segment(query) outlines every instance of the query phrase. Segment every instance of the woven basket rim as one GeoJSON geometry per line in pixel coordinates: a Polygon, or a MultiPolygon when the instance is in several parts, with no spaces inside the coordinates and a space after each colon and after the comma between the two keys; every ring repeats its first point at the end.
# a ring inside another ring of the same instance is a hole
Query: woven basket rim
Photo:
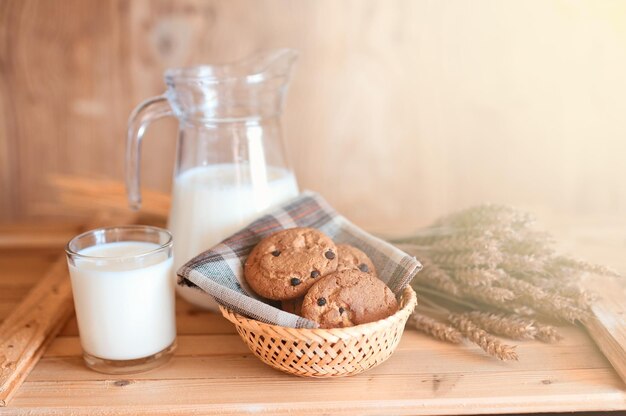
{"type": "Polygon", "coordinates": [[[262,330],[272,332],[279,332],[283,333],[286,331],[299,337],[305,337],[309,335],[314,338],[323,337],[343,338],[372,333],[379,330],[380,328],[393,325],[402,320],[406,320],[413,311],[417,303],[417,297],[415,292],[409,284],[402,290],[401,301],[402,306],[392,315],[386,318],[373,322],[342,328],[331,328],[327,329],[319,328],[298,328],[286,327],[267,323],[246,317],[226,307],[219,305],[220,310],[223,316],[237,326],[242,326],[252,330],[262,330]]]}

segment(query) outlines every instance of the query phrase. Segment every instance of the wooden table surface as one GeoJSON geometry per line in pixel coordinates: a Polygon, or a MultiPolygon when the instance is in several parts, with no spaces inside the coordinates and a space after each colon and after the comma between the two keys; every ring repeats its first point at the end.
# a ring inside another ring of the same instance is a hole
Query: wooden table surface
{"type": "MultiPolygon", "coordinates": [[[[292,414],[458,414],[626,410],[626,386],[584,331],[575,327],[561,328],[565,339],[558,344],[550,345],[532,341],[518,343],[519,362],[505,363],[486,356],[473,346],[454,346],[435,341],[410,329],[406,330],[397,351],[387,362],[372,370],[351,378],[324,380],[303,379],[283,374],[264,365],[250,353],[229,322],[217,315],[199,310],[178,298],[177,310],[178,348],[174,358],[166,365],[150,372],[131,376],[110,376],[90,371],[83,365],[75,317],[71,319],[52,343],[7,407],[0,409],[0,414],[20,415],[93,414],[113,414],[117,415],[278,413],[292,414]]],[[[79,228],[74,224],[0,226],[0,320],[7,316],[62,252],[63,245],[79,228]],[[33,229],[38,237],[33,241],[33,229]]],[[[573,237],[570,246],[591,254],[592,260],[602,260],[626,272],[625,244],[626,234],[607,228],[603,239],[590,238],[585,232],[573,237]]]]}

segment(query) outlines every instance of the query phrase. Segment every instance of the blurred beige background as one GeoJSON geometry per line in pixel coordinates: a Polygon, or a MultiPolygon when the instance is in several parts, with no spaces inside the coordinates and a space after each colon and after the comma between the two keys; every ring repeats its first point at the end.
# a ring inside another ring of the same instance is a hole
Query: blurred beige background
{"type": "MultiPolygon", "coordinates": [[[[0,221],[68,216],[68,211],[56,203],[46,176],[57,173],[123,180],[125,122],[132,108],[145,98],[163,92],[162,73],[167,67],[234,60],[259,49],[289,46],[302,51],[288,96],[283,122],[288,153],[302,188],[317,190],[355,222],[377,231],[400,225],[407,231],[425,224],[444,212],[484,201],[508,203],[539,210],[570,214],[617,216],[626,211],[626,33],[626,1],[501,1],[341,0],[301,1],[83,0],[53,1],[1,0],[0,5],[0,221]]],[[[167,119],[152,126],[144,146],[144,187],[170,191],[176,123],[167,119]]]]}

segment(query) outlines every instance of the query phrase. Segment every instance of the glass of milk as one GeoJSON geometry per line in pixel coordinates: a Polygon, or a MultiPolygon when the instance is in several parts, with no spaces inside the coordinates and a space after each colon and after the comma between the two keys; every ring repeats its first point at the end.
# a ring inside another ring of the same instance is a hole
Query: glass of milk
{"type": "Polygon", "coordinates": [[[171,277],[173,266],[173,244],[171,234],[166,230],[152,226],[134,225],[98,229],[86,232],[74,238],[68,243],[66,250],[81,344],[86,365],[96,371],[113,374],[124,374],[146,371],[162,364],[170,358],[176,346],[175,305],[175,288],[171,277]]]}

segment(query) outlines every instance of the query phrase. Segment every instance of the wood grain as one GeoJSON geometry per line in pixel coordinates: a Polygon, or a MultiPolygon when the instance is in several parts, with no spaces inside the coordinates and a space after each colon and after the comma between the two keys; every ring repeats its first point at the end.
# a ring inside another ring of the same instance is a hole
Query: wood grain
{"type": "Polygon", "coordinates": [[[626,286],[622,282],[608,281],[603,283],[604,287],[601,293],[600,298],[593,306],[593,312],[595,319],[590,320],[585,326],[591,337],[596,343],[625,383],[626,382],[626,286]]]}
{"type": "MultiPolygon", "coordinates": [[[[229,61],[263,48],[293,47],[302,51],[289,92],[283,120],[287,151],[302,187],[319,191],[352,220],[373,230],[389,232],[391,225],[404,232],[425,224],[445,212],[486,200],[576,213],[621,214],[626,207],[621,156],[626,152],[624,115],[626,90],[626,6],[620,0],[564,2],[557,0],[527,2],[392,0],[292,2],[288,0],[234,1],[204,0],[65,0],[3,0],[0,9],[0,218],[71,215],[61,206],[51,204],[55,194],[41,173],[62,173],[122,180],[125,124],[131,109],[145,98],[163,92],[162,74],[167,67],[229,61]]],[[[144,184],[149,188],[169,192],[175,148],[176,122],[164,119],[149,130],[144,147],[144,184]]]]}
{"type": "MultiPolygon", "coordinates": [[[[526,362],[520,364],[502,365],[496,361],[482,356],[478,350],[471,346],[450,346],[441,344],[413,331],[406,332],[400,349],[394,353],[394,359],[385,365],[384,369],[367,371],[369,375],[406,375],[433,372],[442,375],[460,373],[485,373],[509,370],[513,379],[517,371],[583,370],[590,368],[611,368],[606,360],[588,338],[580,337],[573,331],[565,331],[569,335],[574,335],[578,342],[567,345],[549,346],[539,343],[523,343],[518,347],[526,362]]],[[[234,377],[265,377],[268,373],[266,367],[254,357],[236,335],[188,335],[179,337],[180,351],[176,352],[175,364],[147,373],[129,376],[134,380],[173,379],[226,379],[234,377]]],[[[87,370],[82,363],[81,352],[78,339],[73,337],[61,340],[58,345],[50,345],[50,352],[44,356],[29,377],[29,381],[44,381],[52,379],[59,381],[94,380],[108,379],[112,377],[87,370]],[[70,347],[71,354],[60,346],[70,347]]]]}
{"type": "Polygon", "coordinates": [[[159,414],[164,411],[170,414],[218,413],[223,414],[259,413],[264,414],[382,414],[473,414],[487,412],[508,413],[542,411],[572,411],[597,410],[600,406],[605,410],[620,410],[626,406],[624,395],[620,390],[620,382],[610,369],[596,369],[517,372],[515,388],[511,388],[511,376],[509,371],[482,373],[386,375],[357,376],[349,379],[319,382],[285,376],[277,377],[270,369],[264,368],[266,377],[207,378],[184,380],[113,380],[55,382],[26,382],[12,409],[17,414],[53,414],[63,412],[75,414],[159,414]],[[70,405],[58,395],[58,390],[73,391],[70,405]],[[576,385],[589,386],[584,395],[576,389],[576,385]],[[113,398],[119,405],[111,406],[113,398]],[[32,408],[32,403],[37,403],[40,407],[32,408]]]}
{"type": "Polygon", "coordinates": [[[67,271],[66,259],[63,255],[56,261],[53,267],[35,287],[20,303],[10,315],[0,324],[0,392],[0,407],[6,406],[30,371],[35,365],[47,346],[51,342],[73,312],[73,304],[71,294],[71,287],[67,271]]]}
{"type": "Polygon", "coordinates": [[[52,192],[43,173],[71,171],[83,175],[120,175],[124,158],[114,155],[111,143],[123,141],[124,125],[128,109],[121,108],[117,100],[124,85],[124,49],[127,42],[117,37],[122,21],[124,2],[115,0],[108,2],[85,2],[78,0],[55,2],[27,0],[2,2],[0,17],[0,106],[3,110],[0,127],[0,162],[2,199],[0,215],[4,220],[18,217],[47,215],[52,192]],[[95,153],[107,156],[94,158],[95,153]]]}
{"type": "MultiPolygon", "coordinates": [[[[0,196],[0,217],[7,219],[14,217],[19,206],[18,199],[20,192],[20,186],[16,182],[19,176],[18,166],[16,158],[18,141],[11,137],[16,131],[15,108],[15,86],[10,82],[6,60],[15,53],[10,42],[0,41],[0,196]]],[[[9,38],[9,20],[16,17],[12,13],[12,5],[8,2],[1,2],[0,7],[0,40],[9,38]]]]}
{"type": "MultiPolygon", "coordinates": [[[[42,403],[41,414],[52,414],[56,411],[70,411],[80,414],[94,412],[113,414],[157,414],[165,408],[172,414],[188,414],[194,412],[223,412],[227,414],[248,411],[254,407],[260,413],[285,413],[287,403],[297,414],[370,414],[378,412],[400,414],[459,414],[484,412],[533,411],[537,409],[574,410],[599,409],[590,404],[598,399],[605,410],[623,408],[626,395],[620,389],[620,382],[585,334],[573,327],[562,328],[565,338],[562,344],[547,345],[536,342],[525,342],[519,346],[524,362],[505,364],[481,355],[474,347],[443,344],[412,331],[406,331],[398,351],[388,362],[364,375],[339,381],[305,380],[286,376],[267,367],[254,358],[236,335],[184,335],[179,337],[179,347],[173,360],[167,365],[152,372],[119,379],[89,371],[82,365],[78,340],[75,336],[57,338],[24,385],[23,396],[25,407],[30,402],[42,403]],[[64,404],[47,389],[70,389],[79,391],[75,404],[82,401],[83,405],[64,404]],[[576,386],[590,384],[584,396],[576,397],[576,386]],[[302,389],[310,392],[304,402],[301,393],[302,389]],[[368,392],[368,400],[363,400],[364,391],[368,392]],[[258,388],[260,384],[264,386],[261,394],[258,388]]],[[[177,321],[199,319],[192,315],[179,315],[177,321]]],[[[19,415],[21,398],[16,398],[12,407],[19,415]]],[[[38,408],[27,408],[37,414],[38,408]]]]}
{"type": "Polygon", "coordinates": [[[47,235],[40,233],[31,233],[29,236],[28,234],[17,236],[13,236],[9,239],[0,236],[0,248],[10,248],[14,249],[27,248],[35,248],[58,247],[58,246],[68,242],[75,234],[47,235]]]}

